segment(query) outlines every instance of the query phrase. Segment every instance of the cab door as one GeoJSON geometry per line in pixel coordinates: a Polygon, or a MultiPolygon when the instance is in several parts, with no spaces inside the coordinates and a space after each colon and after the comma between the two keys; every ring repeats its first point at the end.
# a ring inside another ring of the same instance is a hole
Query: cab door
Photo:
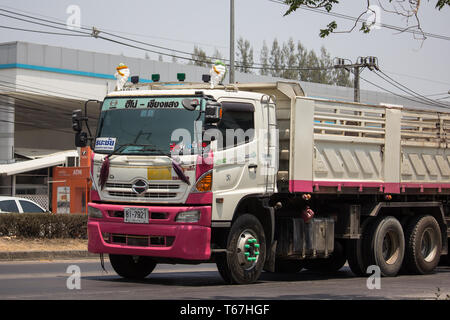
{"type": "Polygon", "coordinates": [[[257,194],[261,194],[265,192],[265,178],[261,173],[263,165],[260,161],[260,155],[262,151],[260,146],[258,134],[258,128],[255,124],[261,122],[261,115],[255,110],[260,110],[258,101],[243,99],[224,99],[218,101],[222,103],[222,108],[223,112],[221,121],[218,124],[218,130],[221,135],[221,139],[217,139],[217,149],[214,153],[213,182],[213,220],[231,220],[235,209],[242,198],[248,195],[257,194]]]}

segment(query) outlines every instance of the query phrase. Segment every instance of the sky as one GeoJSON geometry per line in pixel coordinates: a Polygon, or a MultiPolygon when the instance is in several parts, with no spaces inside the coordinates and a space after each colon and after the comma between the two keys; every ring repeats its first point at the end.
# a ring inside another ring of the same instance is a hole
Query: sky
{"type": "MultiPolygon", "coordinates": [[[[325,38],[319,38],[319,30],[335,19],[338,24],[338,30],[347,30],[353,26],[352,22],[300,9],[287,16],[283,16],[287,6],[268,0],[235,0],[235,37],[249,40],[254,50],[256,63],[264,40],[270,46],[275,37],[281,43],[291,38],[296,42],[300,41],[307,49],[314,49],[317,53],[323,45],[333,57],[347,58],[354,62],[361,56],[376,56],[381,70],[405,86],[423,95],[432,95],[431,98],[450,98],[447,93],[450,89],[450,40],[429,38],[424,41],[416,40],[411,33],[400,33],[384,28],[372,30],[368,35],[356,30],[350,33],[333,34],[325,38]]],[[[168,0],[164,1],[148,0],[119,1],[115,0],[38,0],[1,0],[0,8],[66,23],[71,16],[70,7],[75,5],[79,8],[81,25],[91,27],[171,49],[192,52],[195,44],[211,55],[217,48],[225,58],[229,57],[230,0],[168,0]]],[[[144,58],[145,52],[90,37],[72,37],[23,32],[0,28],[0,42],[23,41],[144,58]]],[[[436,0],[422,1],[419,15],[422,28],[426,32],[450,37],[450,7],[439,11],[434,8],[436,0]]],[[[356,17],[365,10],[365,0],[343,0],[333,11],[356,17]]],[[[378,20],[382,23],[403,27],[414,24],[400,16],[381,11],[378,20]]],[[[50,30],[46,28],[0,16],[0,25],[31,29],[50,30]]],[[[361,74],[363,78],[395,92],[400,92],[366,69],[361,74]]],[[[380,90],[362,80],[361,87],[365,89],[380,90]]],[[[151,59],[158,59],[158,54],[148,53],[151,59]]],[[[170,61],[170,57],[164,57],[164,61],[170,61]]],[[[55,32],[66,32],[61,30],[51,30],[55,32]]]]}

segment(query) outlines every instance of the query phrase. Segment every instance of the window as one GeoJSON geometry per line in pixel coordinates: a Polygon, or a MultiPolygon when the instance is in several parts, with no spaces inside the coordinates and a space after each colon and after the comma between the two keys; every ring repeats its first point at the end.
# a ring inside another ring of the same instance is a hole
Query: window
{"type": "Polygon", "coordinates": [[[20,203],[22,207],[24,213],[39,213],[44,212],[42,209],[33,203],[28,201],[23,200],[19,200],[20,203]]]}
{"type": "Polygon", "coordinates": [[[0,201],[0,210],[4,212],[19,212],[18,208],[16,204],[15,200],[3,200],[5,201],[0,201]]]}
{"type": "Polygon", "coordinates": [[[218,124],[218,128],[222,135],[224,141],[223,144],[225,149],[244,143],[247,143],[253,139],[254,135],[254,107],[251,103],[226,102],[222,103],[223,112],[222,119],[218,124]]]}

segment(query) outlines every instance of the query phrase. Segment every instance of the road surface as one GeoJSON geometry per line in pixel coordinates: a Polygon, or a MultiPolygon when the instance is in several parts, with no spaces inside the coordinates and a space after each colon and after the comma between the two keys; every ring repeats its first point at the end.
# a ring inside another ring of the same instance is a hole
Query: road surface
{"type": "Polygon", "coordinates": [[[132,299],[242,299],[248,300],[257,299],[284,300],[309,299],[437,299],[443,299],[450,294],[450,267],[438,267],[436,274],[422,276],[404,275],[393,278],[381,278],[380,289],[368,290],[367,285],[367,278],[353,276],[350,270],[346,266],[336,273],[328,275],[306,271],[295,274],[284,275],[263,273],[258,283],[247,285],[226,285],[221,278],[214,264],[186,265],[158,265],[151,275],[141,281],[132,281],[123,279],[116,275],[106,258],[105,265],[107,272],[103,271],[97,259],[83,260],[16,262],[0,262],[0,299],[132,299]],[[81,276],[78,282],[67,271],[72,264],[79,268],[81,276]],[[68,289],[68,284],[75,289],[68,289]],[[76,288],[77,282],[80,288],[76,288]]]}

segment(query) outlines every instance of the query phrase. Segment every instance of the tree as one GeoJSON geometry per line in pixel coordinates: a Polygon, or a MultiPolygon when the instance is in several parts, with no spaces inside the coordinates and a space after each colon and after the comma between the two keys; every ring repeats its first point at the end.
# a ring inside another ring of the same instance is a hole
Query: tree
{"type": "Polygon", "coordinates": [[[295,44],[292,38],[290,38],[287,43],[283,43],[281,54],[282,56],[282,63],[283,69],[281,73],[281,77],[283,78],[290,79],[298,79],[298,70],[296,70],[297,55],[296,51],[295,44]]]}
{"type": "Polygon", "coordinates": [[[275,38],[272,44],[272,47],[270,53],[269,62],[271,70],[270,71],[270,75],[274,77],[281,77],[282,59],[281,50],[277,39],[275,38]]]}
{"type": "Polygon", "coordinates": [[[265,41],[263,41],[263,45],[260,54],[260,62],[262,66],[260,70],[260,74],[266,76],[269,74],[269,69],[268,71],[269,65],[269,53],[267,45],[265,41]]]}
{"type": "Polygon", "coordinates": [[[334,84],[333,63],[332,59],[331,59],[330,55],[325,48],[325,47],[322,46],[320,50],[321,55],[320,56],[319,62],[319,66],[322,70],[317,70],[319,79],[319,83],[330,84],[334,84]]]}
{"type": "Polygon", "coordinates": [[[237,42],[237,50],[236,54],[237,64],[238,65],[237,69],[242,72],[247,73],[251,73],[251,68],[254,64],[253,59],[253,49],[250,44],[249,40],[245,40],[241,37],[240,37],[237,42]]]}
{"type": "Polygon", "coordinates": [[[214,53],[212,57],[216,60],[222,60],[223,58],[223,56],[220,51],[216,48],[214,49],[214,53]]]}
{"type": "Polygon", "coordinates": [[[349,76],[350,74],[350,72],[342,68],[338,68],[333,70],[333,83],[338,86],[348,87],[352,87],[354,85],[353,84],[349,76]]]}
{"type": "Polygon", "coordinates": [[[208,58],[205,51],[202,49],[196,46],[194,46],[194,49],[192,54],[191,55],[192,61],[189,63],[198,66],[207,67],[211,66],[211,62],[208,58]]]}
{"type": "MultiPolygon", "coordinates": [[[[397,30],[402,32],[407,31],[416,31],[412,33],[415,35],[419,32],[421,40],[425,40],[426,36],[421,26],[419,16],[420,9],[423,5],[424,1],[418,0],[378,0],[375,4],[379,6],[384,12],[406,18],[407,24],[403,29],[397,30]],[[410,26],[408,24],[410,19],[414,20],[414,25],[410,26]]],[[[348,30],[340,31],[336,30],[338,26],[335,20],[331,22],[324,29],[320,29],[319,37],[325,37],[333,33],[345,33],[352,32],[358,25],[361,22],[360,31],[368,34],[377,21],[376,17],[377,13],[373,6],[375,1],[373,0],[365,0],[366,8],[357,18],[352,28],[348,30]],[[365,14],[369,14],[372,18],[368,24],[368,21],[360,22],[365,14]]],[[[327,12],[331,12],[335,5],[339,4],[339,0],[284,0],[283,2],[289,6],[284,16],[288,15],[302,7],[313,8],[324,8],[327,12]]],[[[450,0],[437,0],[434,8],[439,11],[445,7],[450,5],[450,0]]]]}
{"type": "MultiPolygon", "coordinates": [[[[308,52],[306,48],[302,45],[300,41],[298,41],[297,46],[297,65],[299,69],[303,69],[307,68],[307,58],[308,52]]],[[[305,81],[307,81],[304,79],[307,79],[308,75],[308,71],[303,70],[299,70],[298,76],[298,80],[305,81]]]]}
{"type": "MultiPolygon", "coordinates": [[[[319,68],[319,59],[316,54],[312,49],[308,54],[306,58],[306,62],[307,68],[319,68]]],[[[319,73],[318,70],[313,70],[313,69],[307,71],[307,79],[303,79],[303,81],[313,82],[318,83],[320,83],[321,79],[320,71],[319,73]]]]}

